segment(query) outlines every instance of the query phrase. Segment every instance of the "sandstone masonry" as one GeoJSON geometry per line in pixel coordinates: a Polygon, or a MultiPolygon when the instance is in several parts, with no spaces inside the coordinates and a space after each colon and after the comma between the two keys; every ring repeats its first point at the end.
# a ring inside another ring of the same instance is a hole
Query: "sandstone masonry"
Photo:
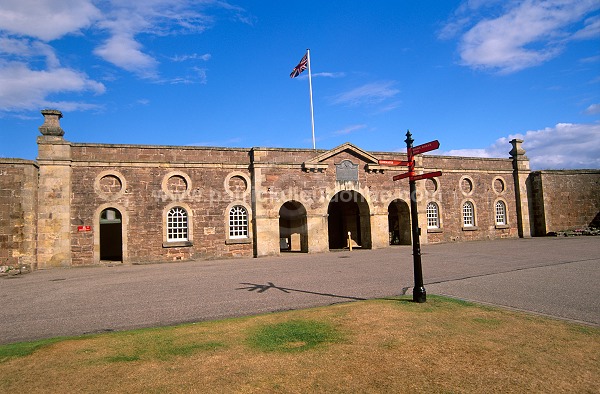
{"type": "Polygon", "coordinates": [[[25,267],[32,269],[36,267],[36,254],[37,248],[36,241],[38,177],[38,166],[35,162],[18,159],[0,159],[0,266],[20,268],[25,267]]]}
{"type": "MultiPolygon", "coordinates": [[[[255,148],[249,149],[73,143],[66,140],[60,124],[61,111],[43,110],[44,123],[40,128],[38,161],[0,158],[0,266],[26,266],[36,268],[101,264],[107,262],[138,263],[246,256],[263,256],[291,252],[320,253],[347,247],[377,248],[411,244],[410,217],[410,195],[408,181],[392,182],[392,176],[405,172],[407,168],[378,165],[379,159],[407,160],[406,155],[392,152],[368,152],[348,142],[330,150],[255,148]]],[[[442,170],[443,176],[417,182],[416,197],[422,243],[462,241],[543,235],[558,228],[593,225],[598,223],[600,171],[544,171],[531,173],[521,140],[513,140],[509,158],[495,159],[418,155],[415,165],[418,174],[442,170]]]]}

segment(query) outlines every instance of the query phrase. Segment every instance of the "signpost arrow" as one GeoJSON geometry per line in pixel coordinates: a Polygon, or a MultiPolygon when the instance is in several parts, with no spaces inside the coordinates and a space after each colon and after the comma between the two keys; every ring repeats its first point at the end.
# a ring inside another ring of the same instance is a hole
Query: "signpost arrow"
{"type": "Polygon", "coordinates": [[[395,181],[406,178],[410,176],[410,172],[409,172],[402,174],[393,176],[393,181],[395,181]]]}
{"type": "Polygon", "coordinates": [[[410,161],[390,160],[378,160],[378,164],[380,165],[393,166],[408,166],[412,164],[412,162],[410,161]]]}
{"type": "Polygon", "coordinates": [[[415,181],[425,179],[431,178],[438,177],[442,175],[442,172],[440,171],[436,171],[434,172],[433,172],[422,174],[417,175],[410,178],[411,181],[415,181]]]}
{"type": "Polygon", "coordinates": [[[412,148],[412,155],[416,155],[434,150],[439,148],[440,144],[438,140],[434,140],[424,144],[422,144],[412,148]]]}

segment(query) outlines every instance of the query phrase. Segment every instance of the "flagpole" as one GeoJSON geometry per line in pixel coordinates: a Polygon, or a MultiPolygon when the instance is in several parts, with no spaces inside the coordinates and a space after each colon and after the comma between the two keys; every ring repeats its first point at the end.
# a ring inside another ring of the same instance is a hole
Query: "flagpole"
{"type": "Polygon", "coordinates": [[[311,50],[307,49],[307,53],[308,73],[309,81],[310,101],[311,119],[312,131],[312,135],[313,149],[316,150],[314,120],[313,100],[312,89],[311,67],[310,64],[310,51],[311,50]]]}

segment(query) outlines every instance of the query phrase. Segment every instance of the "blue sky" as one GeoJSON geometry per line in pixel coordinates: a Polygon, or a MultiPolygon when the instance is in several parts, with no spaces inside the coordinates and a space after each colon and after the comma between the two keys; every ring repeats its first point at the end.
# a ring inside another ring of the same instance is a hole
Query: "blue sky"
{"type": "Polygon", "coordinates": [[[38,128],[44,121],[39,111],[47,107],[63,111],[62,126],[68,141],[134,144],[312,148],[307,70],[294,80],[288,75],[310,47],[317,149],[330,149],[347,141],[369,151],[405,151],[405,130],[410,129],[417,145],[437,138],[442,146],[434,153],[486,157],[508,157],[510,138],[522,138],[533,169],[568,168],[600,168],[600,3],[596,0],[454,1],[420,0],[346,0],[289,2],[270,0],[212,1],[172,0],[3,0],[0,4],[0,157],[36,158],[38,128]]]}

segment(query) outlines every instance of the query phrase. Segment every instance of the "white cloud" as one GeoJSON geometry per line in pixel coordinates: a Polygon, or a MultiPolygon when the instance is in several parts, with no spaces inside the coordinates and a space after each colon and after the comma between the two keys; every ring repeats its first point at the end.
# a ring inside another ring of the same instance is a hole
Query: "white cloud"
{"type": "MultiPolygon", "coordinates": [[[[501,157],[505,157],[507,154],[497,155],[491,152],[493,150],[490,148],[487,149],[483,148],[476,148],[472,149],[457,149],[440,153],[443,155],[465,157],[475,157],[484,158],[501,157]]],[[[430,154],[436,154],[434,151],[430,154]]]]}
{"type": "Polygon", "coordinates": [[[597,17],[592,17],[584,21],[585,26],[580,30],[575,33],[572,38],[581,40],[586,39],[591,39],[600,35],[600,17],[596,16],[597,17]]]}
{"type": "Polygon", "coordinates": [[[600,114],[600,103],[596,103],[589,106],[588,106],[584,112],[586,114],[591,115],[600,114]]]}
{"type": "Polygon", "coordinates": [[[194,54],[186,55],[177,55],[170,58],[170,60],[174,61],[175,62],[182,62],[190,60],[198,60],[207,61],[211,59],[211,54],[206,53],[208,54],[199,55],[196,53],[192,53],[194,54]]]}
{"type": "Polygon", "coordinates": [[[151,78],[158,79],[158,69],[159,62],[151,55],[143,51],[143,45],[136,37],[142,34],[159,36],[202,32],[212,25],[212,18],[199,10],[207,3],[181,0],[176,1],[168,0],[127,1],[113,0],[105,11],[102,19],[97,23],[97,27],[109,33],[109,38],[94,51],[95,54],[118,67],[134,73],[143,78],[151,78]]]}
{"type": "Polygon", "coordinates": [[[164,83],[173,84],[206,84],[208,79],[207,78],[206,69],[201,68],[197,67],[193,67],[191,70],[193,73],[193,75],[189,75],[182,77],[178,77],[167,80],[162,80],[158,82],[164,83]]]}
{"type": "Polygon", "coordinates": [[[595,55],[597,56],[592,56],[580,59],[580,62],[583,63],[594,63],[600,61],[600,55],[595,55]]]}
{"type": "Polygon", "coordinates": [[[0,63],[0,110],[17,110],[46,107],[59,106],[66,111],[76,109],[88,109],[96,106],[84,103],[66,102],[57,103],[48,99],[51,94],[70,92],[83,92],[90,91],[98,95],[105,91],[104,85],[90,79],[84,74],[68,68],[53,68],[46,70],[31,70],[27,64],[18,62],[0,63]]]}
{"type": "MultiPolygon", "coordinates": [[[[311,77],[314,78],[341,78],[346,76],[346,73],[342,72],[319,72],[315,73],[311,73],[311,77]]],[[[308,73],[302,73],[302,74],[295,78],[295,79],[300,80],[307,80],[308,78],[308,73]]]]}
{"type": "MultiPolygon", "coordinates": [[[[204,10],[209,6],[224,9],[234,14],[239,21],[250,24],[250,19],[244,17],[245,10],[220,1],[199,0],[100,0],[1,0],[0,5],[0,60],[0,111],[35,109],[55,103],[50,98],[53,94],[69,92],[101,94],[106,86],[89,78],[85,72],[62,66],[54,46],[57,40],[67,35],[82,35],[86,29],[96,34],[85,36],[96,46],[93,53],[112,65],[154,82],[187,83],[206,83],[206,69],[192,68],[193,77],[161,77],[159,69],[159,54],[151,53],[144,48],[142,37],[160,36],[203,32],[215,22],[204,10]],[[101,41],[93,43],[99,36],[101,41]]],[[[89,108],[93,106],[85,103],[68,102],[60,104],[61,109],[76,108],[89,108]]],[[[198,55],[194,54],[180,58],[170,58],[176,62],[193,58],[208,61],[211,54],[198,55]]],[[[83,58],[87,54],[77,54],[83,58]]]]}
{"type": "Polygon", "coordinates": [[[21,110],[44,107],[59,107],[64,110],[83,109],[95,108],[95,105],[82,102],[57,102],[50,99],[53,94],[91,92],[95,94],[104,93],[105,89],[104,85],[89,78],[86,74],[70,68],[62,67],[54,49],[49,45],[38,40],[25,38],[13,38],[0,36],[0,53],[11,56],[14,60],[10,61],[0,60],[0,111],[21,110]],[[43,65],[39,65],[40,61],[43,61],[43,65]]]}
{"type": "MultiPolygon", "coordinates": [[[[346,74],[343,72],[321,72],[317,73],[313,73],[312,76],[312,77],[316,77],[337,78],[341,78],[345,76],[346,74]]],[[[307,78],[307,76],[304,77],[307,78]]]]}
{"type": "Polygon", "coordinates": [[[0,36],[0,54],[12,55],[15,58],[25,59],[23,60],[31,59],[44,58],[46,64],[48,68],[57,67],[61,64],[60,63],[53,48],[49,45],[39,41],[26,39],[4,37],[0,36]]]}
{"type": "Polygon", "coordinates": [[[13,34],[38,38],[44,41],[50,41],[61,37],[67,34],[77,32],[82,29],[91,26],[93,22],[101,16],[100,12],[93,4],[91,0],[53,0],[49,1],[37,0],[3,0],[0,4],[0,30],[13,34]]]}
{"type": "Polygon", "coordinates": [[[98,55],[107,61],[121,68],[134,73],[144,78],[156,78],[158,62],[152,57],[142,52],[142,45],[131,36],[127,34],[115,34],[102,45],[94,50],[94,54],[98,55]]]}
{"type": "Polygon", "coordinates": [[[441,154],[455,156],[488,157],[497,157],[502,158],[509,157],[508,153],[511,149],[510,140],[516,138],[524,140],[523,146],[530,161],[531,168],[535,170],[548,169],[555,169],[600,168],[600,124],[582,124],[560,123],[555,126],[539,130],[528,131],[524,134],[516,134],[501,138],[487,148],[452,150],[441,154]]]}
{"type": "Polygon", "coordinates": [[[359,130],[363,129],[367,127],[367,125],[363,124],[359,124],[355,125],[349,126],[339,130],[335,130],[333,134],[338,135],[346,135],[356,131],[359,130]]]}
{"type": "Polygon", "coordinates": [[[366,84],[343,93],[339,94],[332,99],[332,104],[341,104],[353,106],[378,104],[397,95],[401,91],[395,88],[394,89],[395,82],[391,81],[384,82],[377,82],[366,84]]]}
{"type": "Polygon", "coordinates": [[[569,41],[577,39],[589,39],[600,35],[600,21],[598,17],[585,19],[590,12],[600,8],[600,4],[595,0],[525,0],[523,1],[512,1],[499,8],[495,3],[484,5],[479,2],[468,2],[463,4],[439,34],[440,38],[452,37],[476,20],[475,24],[460,37],[459,50],[462,64],[475,68],[494,69],[506,74],[538,65],[558,55],[569,41]],[[497,17],[487,18],[478,15],[474,17],[468,14],[482,10],[488,13],[496,13],[497,17]]]}

